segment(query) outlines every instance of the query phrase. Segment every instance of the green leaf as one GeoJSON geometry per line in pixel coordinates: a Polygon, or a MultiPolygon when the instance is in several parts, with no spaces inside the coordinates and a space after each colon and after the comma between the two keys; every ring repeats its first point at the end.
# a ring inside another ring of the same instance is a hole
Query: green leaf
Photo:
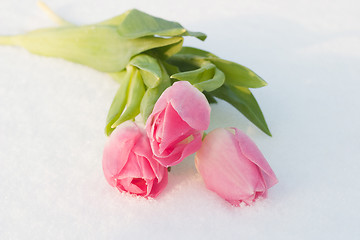
{"type": "Polygon", "coordinates": [[[158,99],[166,88],[167,88],[171,85],[169,79],[165,81],[164,81],[156,87],[154,88],[149,88],[147,89],[141,102],[140,108],[140,112],[143,119],[144,119],[145,122],[151,113],[152,113],[154,106],[158,99]]]}
{"type": "Polygon", "coordinates": [[[15,36],[0,36],[0,45],[15,45],[13,46],[19,45],[18,40],[19,39],[15,36]]]}
{"type": "Polygon", "coordinates": [[[183,38],[182,40],[162,47],[152,49],[147,52],[149,52],[157,58],[162,59],[166,59],[172,56],[181,50],[183,43],[183,38]]]}
{"type": "Polygon", "coordinates": [[[206,36],[205,34],[197,32],[191,32],[182,27],[179,23],[152,16],[136,9],[132,9],[121,15],[105,22],[107,24],[117,24],[118,30],[120,35],[127,38],[137,38],[147,36],[154,36],[154,35],[167,37],[180,36],[192,36],[196,37],[201,40],[205,40],[206,36]]]}
{"type": "MultiPolygon", "coordinates": [[[[182,27],[179,23],[166,20],[152,16],[136,9],[131,9],[122,14],[96,24],[94,25],[104,25],[117,27],[119,28],[119,32],[124,34],[124,36],[133,35],[139,37],[155,35],[162,36],[192,36],[204,41],[206,37],[205,33],[188,31],[182,27]]],[[[63,26],[68,25],[73,25],[73,24],[63,19],[50,9],[47,5],[40,1],[38,1],[39,6],[58,24],[63,26]]]]}
{"type": "Polygon", "coordinates": [[[124,84],[122,83],[127,80],[126,79],[125,77],[127,72],[125,68],[124,70],[123,70],[119,72],[112,73],[108,73],[117,83],[124,84]]]}
{"type": "Polygon", "coordinates": [[[114,129],[115,128],[112,128],[113,123],[117,121],[124,109],[126,105],[127,91],[130,80],[131,74],[131,72],[125,70],[117,73],[113,73],[110,75],[120,83],[120,86],[114,98],[109,110],[106,121],[105,133],[109,136],[114,129]]]}
{"type": "Polygon", "coordinates": [[[175,64],[177,66],[183,71],[193,68],[201,63],[201,60],[205,60],[210,61],[225,74],[226,78],[226,83],[231,85],[249,88],[258,88],[268,85],[265,81],[250,69],[246,67],[236,63],[222,59],[211,53],[203,50],[191,47],[184,47],[175,55],[169,59],[169,63],[175,64]]]}
{"type": "Polygon", "coordinates": [[[152,112],[154,106],[158,99],[166,88],[170,87],[171,85],[170,79],[167,72],[166,71],[165,66],[161,64],[162,73],[162,77],[160,79],[160,83],[156,87],[147,89],[143,98],[141,102],[140,109],[141,116],[143,117],[144,121],[146,121],[149,116],[152,112]]]}
{"type": "Polygon", "coordinates": [[[150,88],[155,87],[159,84],[159,81],[162,73],[159,64],[158,60],[148,55],[144,54],[141,54],[136,56],[132,59],[131,60],[129,64],[138,68],[139,69],[145,85],[150,88]]]}
{"type": "Polygon", "coordinates": [[[124,110],[116,121],[116,122],[112,124],[111,128],[115,128],[122,123],[128,120],[130,120],[136,117],[140,112],[140,104],[145,92],[145,86],[144,86],[142,78],[138,69],[134,69],[132,73],[128,90],[127,95],[127,99],[126,106],[124,110]]]}
{"type": "Polygon", "coordinates": [[[177,36],[182,34],[186,32],[186,31],[179,23],[165,20],[164,19],[152,16],[136,9],[133,9],[126,12],[125,16],[118,26],[118,30],[121,36],[129,38],[136,38],[153,35],[166,36],[177,36]]]}
{"type": "Polygon", "coordinates": [[[189,55],[198,56],[206,58],[209,57],[213,57],[217,58],[217,56],[209,52],[196,48],[192,47],[188,47],[184,46],[178,54],[189,55]]]}
{"type": "Polygon", "coordinates": [[[156,77],[155,75],[150,72],[142,70],[140,70],[140,73],[144,83],[147,88],[152,88],[158,86],[160,82],[160,78],[156,77]]]}
{"type": "Polygon", "coordinates": [[[182,72],[177,73],[171,76],[171,78],[176,79],[182,81],[187,81],[200,90],[201,92],[205,90],[209,92],[214,90],[218,88],[223,84],[225,80],[225,76],[220,70],[215,67],[215,65],[209,62],[205,61],[200,68],[192,71],[182,72]]]}
{"type": "Polygon", "coordinates": [[[248,88],[232,86],[231,85],[223,84],[225,85],[210,93],[216,97],[224,100],[231,104],[255,125],[265,133],[271,137],[271,134],[263,115],[261,110],[256,100],[248,88]]]}
{"type": "Polygon", "coordinates": [[[127,17],[128,13],[132,10],[129,10],[125,12],[120,15],[116,16],[111,18],[98,23],[95,24],[97,25],[104,25],[118,27],[124,20],[127,17]]]}
{"type": "MultiPolygon", "coordinates": [[[[187,55],[181,55],[177,54],[166,60],[167,63],[177,67],[180,71],[181,72],[191,71],[194,70],[198,69],[200,64],[199,63],[194,61],[190,58],[184,57],[187,55]]],[[[204,60],[204,59],[200,59],[202,63],[204,60]]]]}
{"type": "Polygon", "coordinates": [[[168,63],[164,61],[162,61],[162,63],[166,71],[169,75],[172,75],[181,71],[179,69],[178,67],[168,63]]]}
{"type": "Polygon", "coordinates": [[[144,54],[140,54],[131,59],[132,60],[128,63],[138,68],[152,73],[156,78],[160,78],[162,73],[161,74],[161,69],[158,63],[158,60],[148,55],[144,54]]]}
{"type": "Polygon", "coordinates": [[[203,93],[207,99],[209,103],[209,104],[213,104],[217,103],[217,100],[209,93],[205,91],[203,93]]]}
{"type": "Polygon", "coordinates": [[[67,60],[89,66],[98,70],[105,72],[117,72],[123,70],[133,56],[151,49],[182,43],[183,37],[162,38],[158,37],[145,37],[133,39],[124,39],[118,33],[116,27],[97,25],[80,27],[72,26],[37,30],[24,35],[12,36],[11,40],[13,44],[21,46],[31,52],[39,55],[63,58],[67,60]]]}
{"type": "Polygon", "coordinates": [[[209,60],[213,63],[222,71],[223,71],[226,76],[226,83],[235,86],[237,86],[249,88],[259,88],[267,85],[267,84],[264,80],[251,70],[248,68],[239,64],[229,61],[218,58],[215,58],[211,57],[207,59],[209,60]]]}
{"type": "Polygon", "coordinates": [[[198,39],[203,41],[206,40],[207,36],[207,35],[201,32],[196,32],[188,31],[184,33],[183,36],[190,36],[198,38],[198,39]]]}

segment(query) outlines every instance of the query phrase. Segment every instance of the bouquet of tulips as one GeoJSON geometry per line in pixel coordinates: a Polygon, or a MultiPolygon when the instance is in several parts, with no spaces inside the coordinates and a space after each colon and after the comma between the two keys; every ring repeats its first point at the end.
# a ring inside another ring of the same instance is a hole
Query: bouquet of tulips
{"type": "Polygon", "coordinates": [[[277,178],[266,160],[251,139],[237,128],[220,128],[205,134],[210,122],[210,104],[216,103],[218,98],[228,102],[266,134],[271,135],[259,106],[249,88],[259,88],[267,85],[265,81],[248,68],[233,62],[222,59],[211,53],[195,48],[183,46],[183,39],[187,36],[205,40],[206,34],[189,31],[178,23],[155,17],[135,9],[126,12],[118,16],[96,24],[81,26],[77,26],[56,15],[41,1],[40,6],[61,26],[52,28],[40,29],[21,35],[0,37],[0,44],[20,46],[35,54],[61,58],[88,66],[109,74],[119,83],[119,88],[110,107],[106,121],[105,132],[109,139],[105,147],[103,157],[103,169],[107,182],[121,191],[145,197],[156,197],[167,185],[169,169],[195,152],[195,164],[207,187],[232,204],[238,207],[241,203],[250,204],[259,197],[266,197],[267,190],[277,183],[277,178]]]}

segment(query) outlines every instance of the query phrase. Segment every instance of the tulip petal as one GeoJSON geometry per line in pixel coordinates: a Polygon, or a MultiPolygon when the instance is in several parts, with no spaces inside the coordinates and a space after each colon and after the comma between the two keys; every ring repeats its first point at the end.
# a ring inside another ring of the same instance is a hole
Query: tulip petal
{"type": "Polygon", "coordinates": [[[140,172],[141,172],[140,176],[150,179],[153,178],[158,177],[162,178],[162,175],[158,173],[160,172],[159,168],[161,167],[152,157],[152,153],[151,148],[149,142],[149,140],[145,134],[145,131],[141,129],[143,136],[142,138],[138,139],[137,144],[134,146],[133,151],[137,158],[137,163],[140,168],[140,172]]]}
{"type": "Polygon", "coordinates": [[[200,149],[196,154],[195,159],[195,163],[198,171],[201,175],[207,188],[215,192],[220,196],[235,206],[239,206],[242,202],[248,205],[252,205],[257,198],[267,196],[267,190],[277,182],[275,175],[259,150],[249,137],[236,128],[225,129],[220,128],[212,131],[206,136],[200,149]]]}
{"type": "Polygon", "coordinates": [[[154,158],[163,166],[168,167],[173,166],[181,162],[183,159],[199,150],[201,146],[202,142],[202,132],[197,132],[190,136],[191,142],[178,143],[171,152],[170,150],[167,155],[154,155],[154,158]]]}
{"type": "Polygon", "coordinates": [[[188,137],[189,133],[192,129],[186,122],[182,120],[178,113],[175,110],[170,103],[169,103],[165,111],[164,120],[162,126],[162,139],[159,145],[159,151],[162,152],[172,144],[177,144],[174,142],[179,141],[179,137],[181,140],[183,136],[188,137]]]}
{"type": "Polygon", "coordinates": [[[167,170],[166,168],[162,168],[162,175],[164,176],[162,180],[154,179],[152,189],[149,195],[149,197],[153,197],[153,198],[158,196],[161,191],[165,188],[168,182],[168,175],[167,170]]]}
{"type": "Polygon", "coordinates": [[[201,146],[202,131],[208,128],[210,119],[210,107],[205,96],[188,82],[179,81],[175,83],[170,87],[165,90],[156,103],[153,110],[146,123],[146,130],[155,159],[162,165],[166,167],[175,165],[191,154],[196,152],[201,146]]]}
{"type": "Polygon", "coordinates": [[[132,152],[130,152],[128,161],[126,163],[119,174],[120,175],[124,178],[136,178],[141,177],[141,170],[139,165],[137,159],[136,155],[132,152]],[[136,164],[133,163],[136,162],[136,164]]]}
{"type": "Polygon", "coordinates": [[[126,190],[130,193],[138,195],[145,195],[147,191],[147,187],[146,182],[144,179],[140,178],[132,178],[130,183],[126,190]]]}
{"type": "Polygon", "coordinates": [[[181,81],[173,83],[172,87],[167,88],[160,97],[154,107],[153,114],[163,110],[169,102],[182,119],[191,127],[198,130],[205,130],[208,128],[210,121],[210,107],[207,101],[205,96],[199,90],[192,86],[189,82],[185,81],[181,81]]]}
{"type": "Polygon", "coordinates": [[[110,185],[115,186],[116,182],[114,181],[113,177],[118,175],[125,165],[128,159],[129,159],[129,155],[135,143],[140,136],[136,128],[134,128],[134,123],[130,122],[126,122],[117,128],[112,134],[114,134],[114,137],[110,138],[105,146],[103,158],[103,167],[105,176],[108,181],[110,185]]]}
{"type": "Polygon", "coordinates": [[[264,180],[265,180],[266,188],[269,188],[276,184],[278,181],[275,174],[266,160],[263,155],[253,141],[244,133],[238,129],[234,128],[233,129],[235,130],[236,138],[239,144],[242,153],[251,161],[255,164],[261,169],[264,180]]]}
{"type": "Polygon", "coordinates": [[[167,169],[159,164],[153,157],[149,141],[144,129],[142,129],[132,122],[125,122],[117,127],[110,137],[109,141],[104,150],[103,161],[103,168],[105,176],[110,185],[117,187],[120,192],[126,192],[144,197],[157,196],[167,184],[167,169]]]}
{"type": "Polygon", "coordinates": [[[249,164],[249,161],[241,155],[238,154],[237,145],[231,133],[224,129],[220,128],[209,133],[205,138],[201,148],[197,153],[196,158],[197,159],[196,163],[199,171],[203,177],[206,185],[210,190],[214,191],[227,200],[235,200],[247,198],[250,195],[254,194],[254,187],[257,183],[259,176],[258,168],[253,164],[249,164]]]}

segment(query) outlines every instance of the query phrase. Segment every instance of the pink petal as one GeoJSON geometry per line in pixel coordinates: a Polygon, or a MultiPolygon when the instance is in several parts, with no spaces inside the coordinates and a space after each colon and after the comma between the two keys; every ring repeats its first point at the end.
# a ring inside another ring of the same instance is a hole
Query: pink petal
{"type": "Polygon", "coordinates": [[[170,103],[175,110],[186,123],[191,127],[198,130],[205,130],[208,128],[210,121],[210,107],[205,96],[201,92],[186,81],[181,81],[173,83],[173,85],[165,90],[160,97],[154,107],[152,115],[157,113],[161,111],[166,108],[167,104],[170,103]]]}
{"type": "Polygon", "coordinates": [[[188,143],[178,143],[173,150],[166,155],[154,155],[154,157],[161,165],[166,167],[173,166],[181,162],[183,159],[199,150],[201,146],[202,142],[202,132],[198,132],[192,135],[193,139],[188,143]]]}
{"type": "Polygon", "coordinates": [[[226,200],[237,200],[246,198],[250,195],[254,194],[259,177],[259,172],[256,166],[248,161],[246,158],[238,154],[237,143],[231,133],[224,129],[220,128],[209,133],[204,140],[201,148],[196,155],[196,165],[204,180],[207,187],[211,190],[217,193],[226,200]]]}
{"type": "Polygon", "coordinates": [[[124,123],[116,128],[112,134],[104,148],[103,159],[103,168],[105,176],[110,185],[115,186],[115,182],[113,177],[119,174],[122,169],[125,165],[129,157],[129,155],[133,147],[137,140],[141,135],[137,130],[137,126],[133,123],[129,121],[124,123]]]}
{"type": "Polygon", "coordinates": [[[149,141],[144,129],[140,128],[134,122],[125,122],[119,126],[112,134],[104,150],[103,163],[103,167],[105,176],[110,185],[117,187],[122,192],[127,192],[141,196],[147,197],[150,195],[158,195],[162,189],[166,186],[167,180],[167,169],[159,164],[153,157],[149,141]]]}
{"type": "Polygon", "coordinates": [[[182,120],[178,113],[175,110],[170,103],[166,106],[163,122],[161,125],[162,127],[162,131],[161,135],[162,137],[161,141],[159,145],[159,149],[160,153],[162,152],[171,145],[176,143],[176,141],[178,141],[189,136],[189,132],[193,129],[183,120],[182,120]]]}
{"type": "Polygon", "coordinates": [[[154,180],[152,188],[150,194],[147,196],[154,198],[158,196],[161,191],[165,188],[168,182],[168,173],[166,168],[162,168],[162,175],[164,176],[161,181],[156,179],[154,180]]]}
{"type": "MultiPolygon", "coordinates": [[[[146,182],[144,179],[140,178],[128,178],[131,179],[130,183],[126,186],[124,186],[126,190],[130,193],[140,195],[145,195],[147,190],[146,182]]],[[[121,183],[123,182],[122,180],[121,183]]]]}
{"type": "Polygon", "coordinates": [[[244,133],[238,129],[234,128],[233,129],[235,130],[236,138],[237,140],[242,153],[251,161],[255,164],[261,169],[263,177],[265,181],[266,187],[267,189],[271,187],[277,183],[278,181],[275,174],[266,160],[263,155],[253,141],[244,133]]]}
{"type": "Polygon", "coordinates": [[[146,136],[144,131],[142,130],[143,135],[142,138],[139,138],[136,144],[133,149],[134,154],[137,155],[137,163],[140,167],[141,171],[143,177],[149,179],[157,177],[161,180],[163,176],[161,171],[160,170],[161,166],[159,165],[157,161],[153,159],[153,153],[152,153],[148,137],[146,136]]]}

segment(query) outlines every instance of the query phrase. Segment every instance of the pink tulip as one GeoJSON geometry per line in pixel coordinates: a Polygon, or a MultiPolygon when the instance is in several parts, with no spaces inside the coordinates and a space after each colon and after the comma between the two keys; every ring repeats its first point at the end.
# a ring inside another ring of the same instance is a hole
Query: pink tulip
{"type": "Polygon", "coordinates": [[[241,131],[235,128],[226,129],[220,128],[209,133],[205,138],[201,148],[196,154],[195,158],[195,162],[198,172],[201,174],[207,188],[215,192],[220,196],[232,204],[238,206],[242,202],[249,205],[259,197],[267,197],[267,190],[278,182],[277,178],[266,160],[260,151],[248,136],[241,131]]]}
{"type": "Polygon", "coordinates": [[[167,169],[159,164],[154,158],[149,144],[149,141],[144,130],[136,125],[134,122],[128,121],[118,126],[111,135],[108,142],[105,147],[103,155],[103,168],[104,174],[109,184],[115,187],[121,192],[129,192],[129,193],[145,197],[156,197],[165,187],[167,185],[168,177],[167,169]]]}
{"type": "Polygon", "coordinates": [[[196,152],[201,147],[203,130],[208,128],[210,120],[210,107],[204,95],[187,81],[181,81],[175,83],[170,87],[165,90],[156,103],[152,113],[147,120],[146,127],[147,134],[150,140],[150,144],[155,158],[160,164],[166,167],[176,165],[186,157],[196,152]]]}

